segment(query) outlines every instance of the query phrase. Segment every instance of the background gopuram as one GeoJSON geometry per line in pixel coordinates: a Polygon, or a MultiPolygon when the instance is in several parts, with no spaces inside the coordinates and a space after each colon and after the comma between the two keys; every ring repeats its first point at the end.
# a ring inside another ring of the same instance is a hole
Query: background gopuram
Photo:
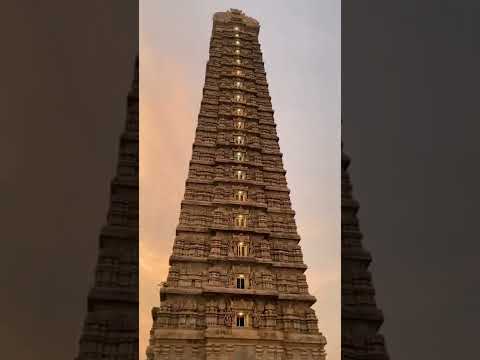
{"type": "Polygon", "coordinates": [[[243,359],[290,359],[325,360],[325,337],[319,332],[315,312],[311,307],[315,299],[308,291],[303,260],[284,170],[258,37],[260,24],[237,9],[214,14],[209,60],[207,64],[205,84],[188,176],[167,279],[160,290],[161,306],[152,310],[153,323],[147,354],[148,360],[189,359],[243,359]]]}
{"type": "Polygon", "coordinates": [[[342,325],[341,332],[342,336],[341,345],[342,360],[389,360],[383,336],[378,331],[383,322],[383,314],[376,304],[375,295],[371,274],[368,269],[370,263],[372,259],[370,254],[362,245],[362,234],[360,230],[357,215],[359,204],[352,196],[352,187],[348,170],[350,159],[343,151],[343,143],[341,163],[342,170],[341,187],[341,232],[342,252],[341,256],[342,270],[341,298],[342,304],[341,317],[342,325]]]}
{"type": "Polygon", "coordinates": [[[98,260],[96,268],[94,285],[88,295],[88,311],[80,341],[79,354],[76,360],[138,360],[138,205],[139,190],[138,179],[138,131],[139,127],[138,86],[138,58],[137,56],[133,81],[127,102],[127,116],[125,129],[120,139],[119,156],[117,172],[111,184],[111,201],[106,224],[100,232],[98,260]]]}

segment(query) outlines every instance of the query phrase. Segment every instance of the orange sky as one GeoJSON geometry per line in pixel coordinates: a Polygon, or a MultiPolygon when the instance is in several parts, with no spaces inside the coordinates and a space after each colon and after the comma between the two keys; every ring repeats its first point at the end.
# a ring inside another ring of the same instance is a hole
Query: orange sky
{"type": "Polygon", "coordinates": [[[305,262],[309,267],[306,274],[311,293],[317,297],[316,310],[320,328],[327,338],[328,360],[340,360],[340,7],[336,1],[263,2],[239,1],[163,1],[145,0],[140,3],[140,243],[140,355],[143,359],[151,325],[151,307],[159,305],[159,283],[167,278],[168,264],[177,225],[201,98],[211,30],[211,17],[215,11],[224,11],[232,7],[240,8],[261,22],[260,39],[284,162],[299,234],[305,262]],[[276,10],[274,15],[271,11],[274,3],[276,10]]]}

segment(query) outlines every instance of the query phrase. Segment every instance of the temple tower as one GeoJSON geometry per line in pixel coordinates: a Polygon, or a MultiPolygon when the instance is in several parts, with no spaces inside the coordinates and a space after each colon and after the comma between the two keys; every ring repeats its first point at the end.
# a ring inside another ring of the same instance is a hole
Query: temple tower
{"type": "Polygon", "coordinates": [[[88,309],[80,341],[78,360],[138,360],[138,205],[139,186],[138,181],[138,131],[139,127],[138,100],[138,58],[137,58],[132,86],[127,99],[127,111],[126,124],[120,139],[118,167],[116,175],[111,183],[111,200],[107,218],[107,224],[102,228],[99,239],[99,250],[94,285],[88,295],[88,309]]]}
{"type": "Polygon", "coordinates": [[[341,208],[341,238],[342,246],[341,250],[342,274],[341,294],[342,308],[341,312],[342,330],[341,348],[342,360],[389,360],[383,336],[378,331],[383,322],[383,314],[376,304],[375,297],[375,291],[372,281],[371,272],[367,269],[372,259],[370,254],[362,245],[362,234],[360,230],[357,215],[359,204],[353,197],[352,187],[348,170],[350,159],[343,151],[343,143],[342,148],[341,208]]]}
{"type": "Polygon", "coordinates": [[[149,360],[186,359],[214,360],[289,359],[325,360],[325,337],[319,332],[315,313],[311,306],[317,301],[308,291],[303,260],[283,165],[258,37],[260,27],[258,22],[235,9],[214,14],[209,57],[202,100],[183,201],[167,278],[160,291],[160,307],[152,309],[153,323],[147,355],[149,360]]]}

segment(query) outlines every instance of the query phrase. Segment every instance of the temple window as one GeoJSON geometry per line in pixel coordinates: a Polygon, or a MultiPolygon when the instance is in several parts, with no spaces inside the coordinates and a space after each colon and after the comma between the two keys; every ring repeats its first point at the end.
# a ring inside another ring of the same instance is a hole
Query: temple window
{"type": "Polygon", "coordinates": [[[235,200],[240,201],[246,201],[247,199],[247,192],[242,190],[236,190],[234,196],[235,200]]]}
{"type": "MultiPolygon", "coordinates": [[[[246,227],[247,225],[247,216],[245,215],[237,215],[235,218],[235,226],[240,227],[246,227]]],[[[244,244],[245,243],[240,243],[239,246],[242,244],[244,244]]],[[[247,256],[245,255],[238,255],[241,256],[247,256]]]]}
{"type": "Polygon", "coordinates": [[[234,172],[235,177],[239,180],[245,180],[246,178],[246,172],[242,170],[238,170],[234,172]]]}
{"type": "Polygon", "coordinates": [[[234,122],[234,127],[237,129],[244,129],[245,125],[244,121],[240,120],[238,120],[234,122]]]}
{"type": "Polygon", "coordinates": [[[236,319],[236,323],[237,327],[245,327],[246,325],[246,321],[244,313],[241,312],[237,314],[236,319]]]}
{"type": "Polygon", "coordinates": [[[242,96],[238,94],[236,96],[235,94],[235,99],[238,103],[239,102],[242,100],[242,96]]]}
{"type": "Polygon", "coordinates": [[[240,41],[238,40],[236,40],[235,43],[235,45],[240,45],[240,41]]]}
{"type": "Polygon", "coordinates": [[[237,145],[244,145],[245,143],[245,137],[241,135],[237,135],[239,136],[234,136],[234,143],[237,145]]]}
{"type": "Polygon", "coordinates": [[[239,34],[235,34],[235,37],[239,37],[239,34]]]}
{"type": "Polygon", "coordinates": [[[239,27],[237,26],[235,27],[234,28],[235,31],[239,31],[239,27]]]}
{"type": "Polygon", "coordinates": [[[245,161],[245,159],[246,157],[244,152],[243,152],[238,151],[234,152],[234,159],[238,161],[245,161]]]}
{"type": "Polygon", "coordinates": [[[237,277],[236,282],[236,287],[239,289],[245,289],[245,279],[244,275],[241,274],[237,277]]]}
{"type": "Polygon", "coordinates": [[[236,70],[236,75],[242,75],[242,74],[241,70],[236,70]]]}
{"type": "Polygon", "coordinates": [[[241,64],[241,60],[240,59],[236,59],[236,62],[237,64],[241,64]]]}
{"type": "Polygon", "coordinates": [[[248,245],[243,242],[239,242],[237,246],[237,256],[243,257],[248,256],[248,245]]]}
{"type": "Polygon", "coordinates": [[[241,108],[237,108],[236,111],[236,115],[242,115],[243,113],[242,109],[241,108]]]}
{"type": "Polygon", "coordinates": [[[235,54],[240,54],[240,50],[238,49],[236,49],[235,52],[235,54]]]}

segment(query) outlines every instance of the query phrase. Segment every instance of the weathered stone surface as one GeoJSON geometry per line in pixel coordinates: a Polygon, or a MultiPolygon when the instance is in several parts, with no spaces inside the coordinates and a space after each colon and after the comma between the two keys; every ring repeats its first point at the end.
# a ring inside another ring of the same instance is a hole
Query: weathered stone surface
{"type": "Polygon", "coordinates": [[[79,344],[79,352],[76,360],[138,360],[138,217],[139,213],[138,204],[139,191],[138,180],[138,130],[139,126],[138,99],[138,58],[137,58],[134,77],[131,90],[128,96],[126,125],[120,140],[119,157],[116,175],[111,184],[111,201],[107,219],[107,224],[101,231],[99,242],[99,250],[94,285],[88,296],[88,310],[79,344]]]}
{"type": "Polygon", "coordinates": [[[342,179],[341,183],[342,189],[341,205],[342,209],[341,229],[342,253],[341,257],[342,265],[342,282],[341,286],[342,292],[342,335],[341,344],[342,360],[389,360],[383,337],[378,331],[383,322],[383,314],[376,304],[375,297],[375,291],[372,281],[371,274],[368,269],[371,259],[370,253],[362,245],[362,234],[360,230],[357,215],[359,204],[353,197],[351,183],[348,168],[350,161],[349,157],[344,153],[342,143],[342,179]]]}
{"type": "Polygon", "coordinates": [[[214,14],[210,51],[203,97],[179,222],[176,232],[168,277],[160,291],[160,306],[152,310],[153,323],[147,354],[148,360],[198,359],[202,360],[221,359],[299,359],[316,360],[325,359],[325,337],[319,332],[315,313],[311,307],[315,300],[308,292],[303,259],[282,160],[258,37],[259,25],[257,21],[246,16],[237,10],[214,14]]]}

